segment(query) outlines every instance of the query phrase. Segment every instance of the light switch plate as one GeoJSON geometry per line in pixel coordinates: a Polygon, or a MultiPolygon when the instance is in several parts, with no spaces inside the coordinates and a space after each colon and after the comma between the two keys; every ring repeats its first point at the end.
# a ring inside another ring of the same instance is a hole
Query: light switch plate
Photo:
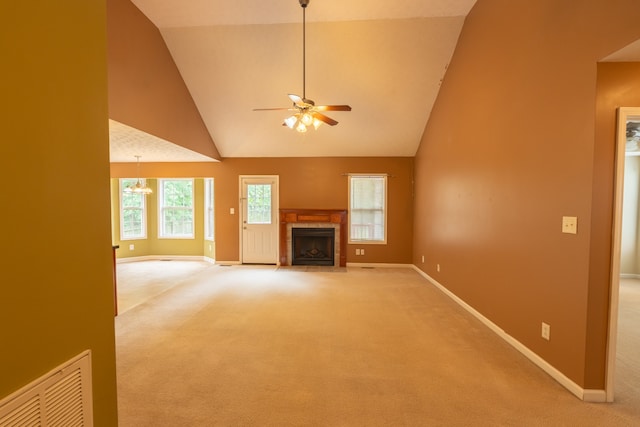
{"type": "Polygon", "coordinates": [[[569,216],[563,216],[562,221],[562,232],[565,233],[573,234],[577,234],[577,217],[569,216]]]}
{"type": "Polygon", "coordinates": [[[541,333],[542,338],[546,340],[550,340],[550,325],[544,322],[542,322],[541,333]]]}

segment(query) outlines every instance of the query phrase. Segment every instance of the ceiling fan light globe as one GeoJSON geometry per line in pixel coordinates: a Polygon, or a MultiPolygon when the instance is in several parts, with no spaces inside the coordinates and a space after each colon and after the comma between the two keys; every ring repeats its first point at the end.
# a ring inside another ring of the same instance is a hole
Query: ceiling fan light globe
{"type": "Polygon", "coordinates": [[[290,129],[294,129],[294,127],[297,121],[297,119],[296,114],[285,119],[284,122],[290,129]]]}
{"type": "Polygon", "coordinates": [[[322,121],[319,120],[315,118],[313,118],[313,122],[312,123],[314,127],[315,131],[316,130],[322,125],[322,121]]]}
{"type": "Polygon", "coordinates": [[[307,127],[300,121],[299,120],[296,126],[296,131],[303,133],[307,131],[307,127]]]}
{"type": "Polygon", "coordinates": [[[300,120],[305,126],[309,126],[313,124],[314,119],[312,115],[308,112],[306,112],[302,114],[300,120]]]}

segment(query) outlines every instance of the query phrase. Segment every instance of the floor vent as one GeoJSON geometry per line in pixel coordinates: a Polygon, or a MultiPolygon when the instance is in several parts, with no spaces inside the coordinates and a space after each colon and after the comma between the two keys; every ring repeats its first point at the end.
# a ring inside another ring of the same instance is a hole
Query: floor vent
{"type": "Polygon", "coordinates": [[[85,351],[47,374],[0,401],[0,427],[93,427],[90,351],[85,351]]]}

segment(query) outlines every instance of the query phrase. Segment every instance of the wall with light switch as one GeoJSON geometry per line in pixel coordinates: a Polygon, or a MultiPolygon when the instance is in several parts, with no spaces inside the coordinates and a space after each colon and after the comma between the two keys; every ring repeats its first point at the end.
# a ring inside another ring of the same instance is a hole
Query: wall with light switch
{"type": "MultiPolygon", "coordinates": [[[[147,177],[213,177],[215,181],[215,258],[217,262],[240,262],[240,232],[239,175],[278,175],[280,186],[279,208],[348,209],[348,186],[347,173],[386,173],[390,175],[388,182],[388,227],[387,244],[367,244],[363,254],[356,255],[356,249],[363,249],[363,245],[347,245],[347,262],[362,263],[408,264],[412,262],[413,200],[413,157],[378,157],[372,158],[351,157],[347,158],[228,158],[221,162],[203,163],[145,163],[144,172],[147,177]]],[[[111,177],[116,178],[136,176],[135,163],[111,163],[111,177]]],[[[164,247],[167,255],[171,255],[172,246],[170,241],[164,247]]]]}
{"type": "Polygon", "coordinates": [[[577,14],[575,3],[559,5],[555,0],[525,2],[477,2],[467,19],[425,131],[415,161],[416,174],[413,253],[414,264],[578,386],[598,390],[604,389],[605,375],[611,253],[611,228],[616,106],[640,106],[638,71],[615,69],[622,64],[598,64],[601,59],[640,38],[640,28],[628,11],[635,6],[632,0],[612,2],[601,0],[582,3],[577,14]],[[541,334],[541,323],[553,331],[546,340],[541,334]]]}

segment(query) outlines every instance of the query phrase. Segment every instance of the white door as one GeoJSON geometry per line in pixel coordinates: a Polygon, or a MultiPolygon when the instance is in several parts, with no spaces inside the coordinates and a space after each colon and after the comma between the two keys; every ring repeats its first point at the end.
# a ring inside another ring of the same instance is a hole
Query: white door
{"type": "Polygon", "coordinates": [[[278,259],[278,229],[277,212],[278,190],[278,176],[251,177],[245,176],[240,178],[241,182],[242,236],[242,247],[241,251],[242,257],[242,263],[257,264],[276,264],[278,259]]]}

